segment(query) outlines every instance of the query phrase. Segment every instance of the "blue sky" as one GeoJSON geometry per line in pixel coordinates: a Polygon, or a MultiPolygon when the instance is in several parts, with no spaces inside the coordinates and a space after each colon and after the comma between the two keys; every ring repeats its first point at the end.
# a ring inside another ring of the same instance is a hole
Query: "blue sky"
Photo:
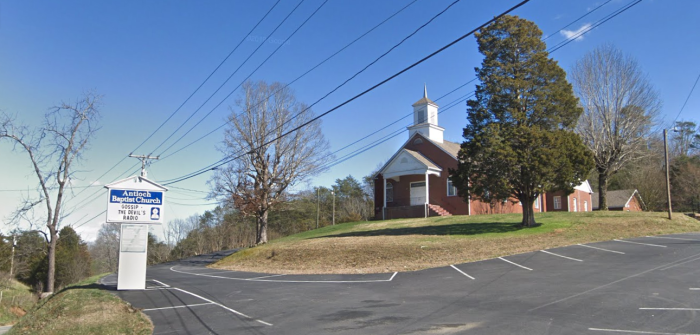
{"type": "MultiPolygon", "coordinates": [[[[85,154],[75,186],[105,184],[135,173],[136,159],[126,159],[105,176],[101,176],[135,148],[184,102],[255,24],[275,4],[274,0],[246,1],[27,1],[0,1],[0,109],[17,115],[18,121],[35,125],[50,106],[75,99],[89,89],[104,96],[100,131],[85,154]]],[[[324,0],[305,0],[269,40],[263,41],[300,1],[282,0],[190,101],[135,154],[159,153],[208,113],[212,113],[164,155],[171,153],[221,125],[238,93],[223,99],[268,56],[279,46],[277,53],[250,78],[256,80],[289,82],[412,1],[371,1],[329,0],[289,41],[282,43],[324,0]],[[259,50],[188,123],[158,150],[153,150],[180,126],[258,46],[259,50]]],[[[700,71],[700,19],[700,2],[690,0],[660,1],[645,0],[552,54],[566,71],[587,52],[606,42],[635,57],[663,100],[662,123],[672,124],[700,71]]],[[[411,104],[421,97],[425,82],[430,98],[436,99],[472,79],[481,59],[474,37],[470,37],[386,84],[323,118],[322,128],[334,151],[412,112],[411,104]]],[[[320,114],[425,56],[517,3],[517,1],[461,1],[388,55],[313,108],[320,114]]],[[[292,85],[298,99],[311,104],[372,61],[451,3],[441,0],[418,0],[391,20],[292,85]]],[[[513,13],[539,24],[551,47],[568,36],[559,29],[606,1],[533,0],[513,13]]],[[[34,189],[36,182],[26,155],[0,142],[0,218],[6,218],[26,192],[6,191],[34,189]]],[[[149,178],[158,181],[179,177],[211,164],[223,157],[216,149],[224,135],[219,131],[149,168],[149,178]]],[[[408,131],[329,170],[297,188],[329,184],[350,174],[360,179],[381,164],[407,139],[408,131]]],[[[185,217],[215,207],[198,192],[171,189],[164,214],[168,219],[185,217]]],[[[93,186],[69,200],[68,207],[80,206],[63,224],[79,224],[105,210],[106,191],[93,186]]],[[[438,116],[447,140],[461,142],[461,131],[466,121],[466,108],[462,102],[438,116]]],[[[613,0],[566,30],[575,31],[630,3],[622,0],[613,0]]],[[[700,122],[700,91],[695,90],[679,119],[700,122]]],[[[407,125],[409,118],[335,155],[340,157],[407,125]]],[[[173,185],[206,193],[209,173],[173,185]]],[[[105,216],[99,216],[78,228],[84,239],[92,240],[105,216]]],[[[474,90],[473,82],[436,102],[442,107],[474,90]]],[[[5,233],[11,229],[5,224],[0,229],[5,233]]]]}

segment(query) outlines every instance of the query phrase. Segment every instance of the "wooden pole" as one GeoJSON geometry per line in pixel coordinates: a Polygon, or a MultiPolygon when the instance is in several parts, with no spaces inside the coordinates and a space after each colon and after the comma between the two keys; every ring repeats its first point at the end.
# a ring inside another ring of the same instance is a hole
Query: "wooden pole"
{"type": "Polygon", "coordinates": [[[667,129],[663,129],[664,145],[664,152],[666,169],[666,185],[667,193],[668,213],[668,217],[670,221],[672,218],[672,209],[671,196],[670,187],[669,164],[668,154],[667,137],[667,129]]]}

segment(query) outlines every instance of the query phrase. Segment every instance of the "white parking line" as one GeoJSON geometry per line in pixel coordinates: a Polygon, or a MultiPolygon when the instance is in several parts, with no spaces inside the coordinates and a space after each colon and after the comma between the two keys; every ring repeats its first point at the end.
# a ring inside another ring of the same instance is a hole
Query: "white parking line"
{"type": "Polygon", "coordinates": [[[700,240],[696,239],[678,238],[674,237],[656,236],[647,236],[645,237],[652,238],[670,239],[680,240],[691,241],[700,241],[700,240]]]}
{"type": "Polygon", "coordinates": [[[567,259],[574,260],[574,261],[583,262],[583,260],[578,259],[570,257],[565,256],[551,252],[549,252],[544,250],[540,250],[541,252],[556,256],[567,259]]]}
{"type": "Polygon", "coordinates": [[[156,308],[146,309],[141,310],[145,312],[147,311],[162,310],[171,309],[184,308],[200,306],[207,305],[211,305],[214,303],[208,303],[210,302],[206,303],[194,304],[187,305],[183,305],[167,307],[156,308]]]}
{"type": "Polygon", "coordinates": [[[455,266],[454,265],[450,265],[450,267],[454,268],[454,269],[462,274],[467,277],[473,280],[475,280],[475,278],[471,276],[459,269],[455,266]]]}
{"type": "Polygon", "coordinates": [[[700,292],[700,288],[689,288],[689,290],[699,290],[700,292]]]}
{"type": "Polygon", "coordinates": [[[613,241],[628,243],[643,245],[658,247],[662,247],[665,248],[668,246],[662,245],[650,244],[637,242],[622,240],[617,239],[613,239],[613,241]]]}
{"type": "Polygon", "coordinates": [[[641,310],[657,310],[676,311],[700,311],[700,308],[638,308],[641,310]]]}
{"type": "Polygon", "coordinates": [[[605,251],[620,254],[625,254],[624,252],[616,251],[593,246],[581,244],[576,244],[579,246],[586,247],[603,251],[605,251]]]}
{"type": "Polygon", "coordinates": [[[272,324],[263,321],[258,319],[255,319],[247,315],[228,307],[224,305],[213,301],[191,292],[178,288],[171,288],[173,289],[191,295],[200,299],[216,305],[229,311],[235,314],[254,321],[270,326],[272,326],[272,324]]]}
{"type": "Polygon", "coordinates": [[[508,260],[501,257],[498,257],[498,259],[500,259],[504,261],[514,265],[522,268],[528,270],[532,271],[533,270],[529,268],[513,262],[508,260]]]}
{"type": "Polygon", "coordinates": [[[392,281],[398,272],[394,272],[389,279],[367,280],[283,280],[267,279],[245,278],[226,277],[220,276],[211,275],[195,273],[191,273],[174,269],[176,267],[174,266],[169,269],[174,272],[198,276],[203,276],[207,277],[224,279],[246,281],[266,282],[283,283],[365,283],[384,282],[388,282],[392,281]]]}
{"type": "Polygon", "coordinates": [[[166,288],[170,287],[170,286],[164,283],[154,279],[151,279],[152,281],[157,283],[161,285],[162,287],[166,287],[166,288]]]}
{"type": "Polygon", "coordinates": [[[613,332],[621,333],[642,334],[664,335],[700,335],[700,334],[680,333],[670,333],[662,332],[640,331],[631,330],[609,329],[593,328],[589,328],[587,329],[592,331],[613,332]]]}
{"type": "Polygon", "coordinates": [[[275,277],[284,276],[284,274],[277,274],[275,275],[270,275],[258,277],[253,278],[249,278],[246,280],[253,280],[267,278],[275,277]]]}

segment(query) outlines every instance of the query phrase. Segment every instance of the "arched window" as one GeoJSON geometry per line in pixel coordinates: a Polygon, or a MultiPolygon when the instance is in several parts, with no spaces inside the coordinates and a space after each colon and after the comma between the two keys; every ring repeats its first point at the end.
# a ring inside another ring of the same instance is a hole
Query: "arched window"
{"type": "Polygon", "coordinates": [[[413,143],[414,145],[418,145],[423,143],[423,140],[419,138],[415,139],[413,143]]]}
{"type": "Polygon", "coordinates": [[[389,202],[393,202],[394,195],[393,194],[393,184],[389,182],[387,182],[386,187],[386,201],[389,202]]]}

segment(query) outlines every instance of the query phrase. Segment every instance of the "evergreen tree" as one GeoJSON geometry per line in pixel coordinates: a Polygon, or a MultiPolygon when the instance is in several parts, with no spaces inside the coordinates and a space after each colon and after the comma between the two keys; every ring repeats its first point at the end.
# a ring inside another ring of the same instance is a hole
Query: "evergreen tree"
{"type": "Polygon", "coordinates": [[[553,59],[548,57],[545,44],[541,39],[542,32],[534,23],[514,16],[503,16],[476,34],[479,50],[485,57],[480,68],[475,68],[481,84],[476,87],[475,99],[468,101],[467,123],[463,135],[465,140],[459,154],[458,169],[451,171],[453,180],[466,200],[471,193],[481,199],[494,197],[500,199],[517,198],[522,203],[523,213],[522,226],[529,227],[535,225],[533,210],[534,201],[541,193],[553,190],[573,191],[573,187],[581,182],[593,166],[591,154],[584,147],[580,138],[572,131],[582,111],[564,72],[553,59]]]}

